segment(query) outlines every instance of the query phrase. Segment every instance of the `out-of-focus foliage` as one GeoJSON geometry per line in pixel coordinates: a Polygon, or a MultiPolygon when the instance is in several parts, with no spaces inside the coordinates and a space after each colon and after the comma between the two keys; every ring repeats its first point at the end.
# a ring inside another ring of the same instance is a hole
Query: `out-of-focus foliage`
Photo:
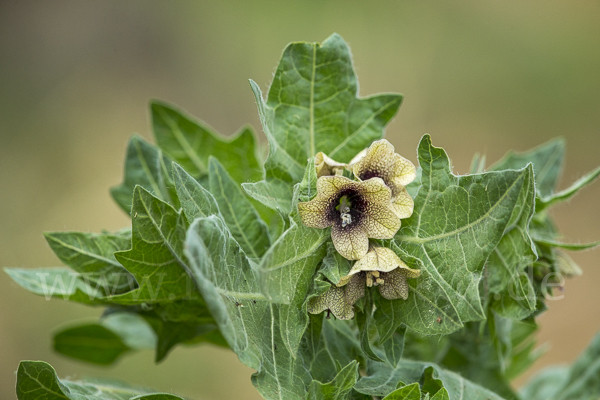
{"type": "MultiPolygon", "coordinates": [[[[266,104],[256,84],[252,85],[269,145],[264,181],[242,185],[251,198],[245,196],[238,183],[263,177],[244,166],[245,179],[225,150],[214,150],[212,160],[192,139],[208,137],[215,149],[235,145],[187,119],[175,124],[156,111],[159,107],[178,113],[168,106],[153,104],[157,148],[134,136],[128,150],[124,183],[112,192],[115,199],[132,217],[131,249],[121,247],[107,257],[105,248],[80,245],[74,249],[73,265],[54,248],[61,259],[79,273],[65,269],[36,271],[12,269],[7,272],[21,285],[37,294],[71,296],[73,300],[136,314],[154,331],[158,361],[177,343],[209,342],[231,348],[243,363],[257,371],[252,381],[264,398],[360,398],[360,394],[407,398],[417,393],[427,398],[462,398],[465,389],[470,398],[514,398],[508,382],[531,362],[533,348],[517,349],[530,335],[519,336],[516,322],[544,310],[542,281],[537,278],[547,270],[575,275],[577,268],[560,255],[556,232],[544,208],[569,197],[599,174],[595,171],[564,193],[553,194],[560,164],[545,176],[535,166],[545,162],[545,155],[535,151],[520,157],[509,156],[496,171],[459,177],[452,174],[448,156],[425,135],[418,149],[421,177],[415,188],[415,212],[392,241],[382,242],[424,275],[412,283],[409,300],[386,301],[375,294],[373,303],[368,296],[355,323],[332,332],[328,322],[307,317],[306,299],[323,292],[328,285],[316,275],[331,276],[331,264],[322,263],[329,247],[327,232],[303,227],[296,216],[296,204],[314,197],[316,178],[311,158],[316,151],[338,152],[345,161],[384,133],[383,129],[397,110],[401,97],[396,94],[356,100],[356,83],[346,44],[336,34],[322,44],[293,43],[285,50],[266,104]],[[411,355],[420,355],[405,338],[406,326],[418,345],[416,334],[455,334],[445,337],[449,347],[433,356],[435,362],[400,357],[403,344],[411,355]],[[80,269],[79,253],[84,246],[94,274],[110,265],[127,270],[109,273],[111,285],[99,285],[97,275],[91,281],[80,269]],[[471,367],[493,351],[499,354],[489,367],[476,370],[471,367]],[[340,355],[324,344],[343,338],[348,342],[340,355]],[[324,371],[319,359],[325,351],[334,362],[330,371],[324,371]],[[534,215],[534,179],[543,205],[534,215]],[[71,285],[54,291],[56,277],[70,278],[71,285]],[[506,303],[504,293],[516,290],[516,304],[506,303]],[[339,122],[341,137],[326,135],[339,122]],[[367,376],[358,379],[357,365],[367,367],[367,376]],[[487,331],[476,328],[476,321],[487,320],[487,331]],[[529,267],[535,272],[532,276],[520,274],[529,267]],[[484,272],[488,270],[495,280],[493,286],[484,272]],[[343,364],[337,360],[353,355],[343,364]],[[256,201],[267,207],[255,208],[256,201]],[[471,341],[470,352],[463,346],[471,341]],[[460,334],[472,335],[467,341],[460,334]]],[[[56,336],[62,354],[103,364],[109,363],[131,347],[126,343],[128,322],[123,320],[124,332],[114,332],[102,323],[66,330],[56,336]],[[93,338],[109,339],[115,354],[102,353],[93,346],[93,338]],[[83,336],[91,348],[72,346],[83,336]]],[[[64,397],[83,384],[61,383],[48,365],[33,363],[49,380],[41,385],[64,397]]],[[[25,366],[19,372],[22,399],[32,398],[25,366]]],[[[239,147],[246,159],[256,156],[252,133],[239,147]]]]}

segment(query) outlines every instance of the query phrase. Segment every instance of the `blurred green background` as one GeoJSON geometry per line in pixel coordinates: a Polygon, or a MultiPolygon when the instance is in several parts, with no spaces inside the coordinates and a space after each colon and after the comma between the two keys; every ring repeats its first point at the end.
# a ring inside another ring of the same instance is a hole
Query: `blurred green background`
{"type": "MultiPolygon", "coordinates": [[[[431,133],[435,145],[445,147],[453,161],[456,173],[466,173],[473,152],[485,152],[493,162],[509,149],[524,150],[562,134],[569,144],[563,187],[600,163],[600,5],[599,1],[509,0],[492,2],[482,1],[383,0],[370,2],[349,0],[281,1],[104,1],[100,2],[1,0],[0,9],[0,267],[36,267],[60,265],[43,239],[43,230],[116,230],[130,223],[109,197],[108,188],[120,182],[126,141],[134,131],[149,138],[148,100],[155,97],[177,104],[225,134],[231,134],[247,121],[259,130],[255,104],[247,80],[253,78],[266,90],[283,47],[290,41],[321,41],[336,31],[352,46],[362,96],[384,91],[403,92],[406,97],[398,115],[386,133],[399,152],[416,163],[415,147],[423,133],[431,133]]],[[[11,283],[5,274],[0,274],[0,399],[14,399],[15,371],[21,359],[48,360],[62,377],[109,376],[198,399],[259,398],[250,383],[250,370],[241,365],[233,354],[210,347],[176,348],[166,361],[155,367],[150,350],[124,359],[113,369],[94,368],[61,357],[51,352],[51,331],[71,320],[99,316],[100,310],[37,297],[11,283]]],[[[550,303],[551,310],[541,318],[540,342],[550,342],[552,350],[535,365],[536,369],[551,363],[572,361],[600,327],[600,250],[572,254],[586,275],[567,284],[564,299],[550,303]]],[[[553,212],[560,227],[570,241],[600,240],[599,183],[553,212]]]]}

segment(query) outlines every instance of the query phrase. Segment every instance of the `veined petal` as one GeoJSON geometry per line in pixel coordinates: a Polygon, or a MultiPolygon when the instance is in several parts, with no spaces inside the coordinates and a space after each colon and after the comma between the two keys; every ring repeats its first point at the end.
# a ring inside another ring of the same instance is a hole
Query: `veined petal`
{"type": "Polygon", "coordinates": [[[334,224],[331,231],[331,235],[333,243],[337,251],[345,258],[351,260],[356,260],[364,257],[368,250],[369,244],[368,238],[361,225],[354,224],[343,227],[337,224],[334,224]]]}
{"type": "Polygon", "coordinates": [[[389,272],[400,266],[407,267],[405,263],[390,249],[382,246],[371,246],[366,256],[357,261],[353,266],[348,275],[352,275],[362,271],[372,271],[389,272]]]}
{"type": "Polygon", "coordinates": [[[371,203],[385,203],[390,201],[391,195],[391,190],[385,183],[381,178],[375,177],[359,183],[360,185],[360,192],[364,199],[371,203]]]}
{"type": "Polygon", "coordinates": [[[323,294],[312,298],[308,301],[307,306],[307,311],[312,314],[318,314],[328,309],[329,309],[328,300],[327,301],[328,295],[328,291],[323,294]]]}
{"type": "Polygon", "coordinates": [[[348,320],[354,317],[353,305],[349,303],[346,297],[346,292],[344,288],[333,287],[327,291],[327,300],[329,308],[335,317],[341,320],[348,320]]]}
{"type": "Polygon", "coordinates": [[[416,177],[416,168],[413,163],[398,154],[394,154],[394,159],[392,175],[393,184],[398,185],[405,186],[412,182],[416,177]]]}
{"type": "Polygon", "coordinates": [[[330,310],[336,318],[343,320],[348,320],[354,317],[353,305],[347,300],[345,288],[331,287],[328,291],[321,295],[310,299],[307,305],[308,312],[312,314],[318,314],[326,310],[330,310]]]}
{"type": "Polygon", "coordinates": [[[362,224],[366,234],[369,238],[380,239],[392,239],[401,226],[401,221],[393,209],[390,201],[386,204],[371,204],[367,213],[365,213],[362,224]]]}
{"type": "Polygon", "coordinates": [[[393,172],[394,168],[393,164],[395,160],[394,157],[394,147],[387,140],[384,139],[373,142],[367,150],[365,156],[353,165],[353,173],[360,179],[365,180],[375,176],[385,179],[390,172],[393,172]]]}
{"type": "Polygon", "coordinates": [[[315,157],[315,165],[317,177],[335,175],[341,174],[346,166],[346,164],[338,162],[330,158],[322,152],[318,152],[315,157]]]}
{"type": "Polygon", "coordinates": [[[394,190],[392,200],[392,204],[394,211],[399,218],[402,219],[410,217],[412,215],[414,208],[414,201],[405,188],[401,187],[402,188],[394,190]]]}
{"type": "Polygon", "coordinates": [[[328,208],[330,203],[327,199],[321,199],[319,195],[316,198],[308,202],[302,202],[298,203],[298,211],[304,225],[315,228],[323,229],[331,226],[333,222],[329,218],[328,208]]]}
{"type": "Polygon", "coordinates": [[[381,295],[385,298],[389,300],[402,299],[407,300],[409,292],[409,288],[406,277],[398,268],[382,276],[384,284],[379,286],[379,290],[381,295]]]}
{"type": "Polygon", "coordinates": [[[366,277],[362,274],[356,274],[351,276],[348,284],[345,288],[346,294],[346,299],[348,303],[352,305],[356,303],[360,298],[364,297],[365,293],[366,277]]]}

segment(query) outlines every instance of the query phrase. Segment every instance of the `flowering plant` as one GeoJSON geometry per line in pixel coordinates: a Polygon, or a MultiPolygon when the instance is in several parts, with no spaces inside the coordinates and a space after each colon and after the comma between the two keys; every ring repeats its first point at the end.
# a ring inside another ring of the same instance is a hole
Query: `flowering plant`
{"type": "MultiPolygon", "coordinates": [[[[448,155],[425,134],[417,147],[418,168],[408,159],[414,155],[403,146],[401,156],[382,135],[401,104],[402,94],[388,94],[360,97],[349,50],[342,38],[335,34],[322,43],[291,43],[284,51],[266,99],[257,84],[250,81],[270,151],[264,161],[258,156],[255,132],[245,127],[234,138],[225,138],[171,106],[156,101],[150,106],[156,146],[134,135],[127,150],[123,183],[110,191],[117,204],[131,216],[132,228],[113,233],[46,233],[47,242],[67,268],[5,270],[19,285],[36,294],[106,308],[98,323],[70,326],[54,335],[54,349],[67,357],[108,366],[126,353],[151,347],[159,363],[179,344],[204,344],[231,349],[242,363],[256,370],[251,381],[265,399],[566,399],[598,397],[600,336],[571,368],[541,373],[518,394],[509,384],[539,356],[534,343],[537,317],[546,310],[546,303],[559,276],[573,276],[582,272],[563,251],[587,249],[597,244],[562,244],[547,209],[568,199],[600,174],[598,168],[562,192],[555,192],[565,144],[558,139],[522,154],[511,154],[489,167],[476,156],[470,175],[453,175],[448,155]]],[[[41,361],[22,361],[17,374],[18,399],[178,399],[182,398],[120,383],[59,379],[52,366],[41,361]]]]}

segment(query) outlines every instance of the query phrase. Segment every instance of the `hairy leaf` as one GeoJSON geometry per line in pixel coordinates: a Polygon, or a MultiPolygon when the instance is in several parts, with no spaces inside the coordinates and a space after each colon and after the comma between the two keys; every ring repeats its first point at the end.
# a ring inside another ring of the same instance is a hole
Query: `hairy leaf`
{"type": "Polygon", "coordinates": [[[570,199],[576,194],[584,187],[592,183],[600,174],[600,167],[599,167],[587,174],[582,177],[575,182],[568,188],[557,193],[554,193],[547,196],[541,198],[536,204],[536,210],[540,211],[544,209],[560,202],[566,201],[570,199]]]}
{"type": "Polygon", "coordinates": [[[301,179],[307,160],[321,151],[341,162],[348,162],[373,141],[381,138],[386,125],[396,113],[403,98],[398,94],[387,94],[358,98],[358,85],[352,64],[349,48],[340,36],[334,34],[321,44],[300,42],[290,44],[284,51],[265,102],[257,84],[251,81],[264,131],[269,143],[269,153],[265,163],[266,180],[257,184],[245,184],[244,189],[257,200],[265,199],[268,194],[272,199],[266,205],[289,213],[292,195],[290,185],[301,179]]]}
{"type": "Polygon", "coordinates": [[[534,178],[532,174],[525,181],[501,240],[490,256],[486,265],[486,283],[485,291],[495,295],[492,301],[492,308],[501,315],[518,320],[525,318],[536,310],[536,297],[532,282],[525,270],[532,265],[538,257],[535,246],[529,234],[529,224],[534,214],[535,198],[534,178]]]}
{"type": "Polygon", "coordinates": [[[407,385],[395,390],[386,396],[385,396],[383,400],[421,400],[421,392],[420,387],[418,383],[412,383],[414,384],[407,385]]]}
{"type": "Polygon", "coordinates": [[[392,332],[402,323],[415,330],[427,334],[445,334],[455,331],[466,322],[485,319],[478,288],[484,263],[499,242],[524,191],[530,190],[532,175],[531,167],[520,170],[513,170],[458,177],[451,173],[448,156],[443,149],[432,146],[430,138],[427,134],[421,141],[418,152],[422,173],[421,186],[415,199],[414,214],[406,220],[391,245],[402,260],[406,254],[422,261],[421,278],[409,279],[410,292],[408,300],[395,300],[375,315],[375,319],[388,320],[389,329],[382,329],[380,323],[380,332],[392,332]]]}
{"type": "Polygon", "coordinates": [[[256,155],[256,137],[250,127],[245,127],[237,134],[230,138],[223,137],[201,122],[194,120],[172,106],[158,101],[152,101],[151,110],[154,136],[159,147],[196,179],[208,175],[208,164],[210,156],[217,158],[235,181],[239,183],[256,181],[262,179],[263,172],[256,155]]]}
{"type": "Polygon", "coordinates": [[[135,134],[130,140],[127,149],[124,172],[124,179],[122,184],[111,188],[111,195],[120,207],[127,213],[131,213],[132,209],[132,200],[135,186],[139,185],[160,199],[176,207],[179,207],[179,201],[173,188],[171,167],[172,161],[157,148],[135,134]]]}
{"type": "Polygon", "coordinates": [[[131,313],[117,313],[108,315],[99,322],[79,324],[62,330],[54,335],[53,346],[55,351],[69,357],[88,362],[103,365],[108,365],[113,363],[122,355],[129,351],[156,348],[156,335],[142,317],[131,313]]]}
{"type": "MultiPolygon", "coordinates": [[[[319,264],[322,260],[326,253],[326,241],[330,236],[329,229],[315,229],[304,226],[300,220],[295,210],[292,215],[290,228],[284,232],[263,257],[259,265],[259,277],[262,292],[273,302],[282,303],[279,307],[281,329],[285,345],[292,354],[296,353],[302,336],[308,324],[308,320],[305,303],[306,297],[312,284],[312,279],[319,264]]],[[[304,179],[295,187],[294,196],[294,210],[297,202],[310,200],[316,193],[316,175],[313,159],[306,168],[304,179]]]]}
{"type": "Polygon", "coordinates": [[[107,233],[61,232],[49,232],[45,233],[46,240],[58,258],[75,271],[88,277],[91,284],[107,288],[104,294],[119,294],[131,290],[135,287],[135,280],[117,260],[114,256],[114,252],[129,249],[131,241],[131,234],[128,230],[114,234],[107,233]]]}
{"type": "Polygon", "coordinates": [[[309,387],[308,395],[307,399],[312,400],[340,400],[347,399],[350,392],[357,381],[359,376],[358,371],[359,366],[357,361],[352,361],[339,372],[332,381],[325,384],[315,380],[312,381],[309,387]]]}
{"type": "Polygon", "coordinates": [[[48,364],[42,361],[22,361],[19,366],[17,377],[16,393],[19,400],[121,400],[141,399],[156,400],[184,400],[179,396],[161,393],[154,393],[151,389],[127,385],[117,381],[93,380],[77,381],[59,380],[54,369],[48,364]]]}
{"type": "Polygon", "coordinates": [[[105,293],[105,288],[91,283],[87,277],[67,268],[51,268],[26,269],[18,268],[4,268],[4,270],[15,282],[25,289],[33,293],[44,297],[48,300],[54,298],[93,305],[106,304],[102,299],[105,293]]]}
{"type": "Polygon", "coordinates": [[[375,396],[387,396],[395,390],[399,382],[403,382],[403,385],[421,381],[429,373],[432,379],[439,380],[447,391],[449,395],[449,400],[501,400],[502,398],[494,393],[461,377],[460,375],[443,369],[434,364],[409,360],[404,360],[399,363],[397,367],[393,368],[383,363],[369,362],[367,370],[367,376],[361,378],[354,388],[357,391],[364,394],[375,396]]]}
{"type": "Polygon", "coordinates": [[[176,163],[173,167],[175,185],[178,196],[180,200],[183,211],[186,216],[189,223],[193,222],[197,218],[215,215],[220,213],[217,203],[213,195],[176,163]]]}
{"type": "Polygon", "coordinates": [[[564,368],[558,369],[555,368],[544,370],[534,378],[522,391],[523,398],[534,400],[542,400],[597,399],[600,395],[600,334],[597,334],[589,345],[569,369],[564,368]]]}
{"type": "Polygon", "coordinates": [[[533,164],[537,192],[540,198],[546,197],[550,195],[555,191],[562,169],[565,150],[565,140],[561,138],[556,138],[546,143],[524,152],[518,153],[510,151],[500,160],[491,166],[489,170],[499,171],[509,169],[520,169],[526,167],[529,162],[533,164]]]}
{"type": "Polygon", "coordinates": [[[184,298],[189,299],[193,298],[195,293],[183,252],[183,248],[187,223],[184,216],[168,204],[157,198],[138,185],[135,189],[132,210],[132,230],[131,249],[115,253],[116,258],[137,280],[139,288],[130,292],[117,296],[112,297],[112,301],[122,304],[133,304],[169,302],[184,298]]]}
{"type": "Polygon", "coordinates": [[[197,284],[226,341],[244,364],[258,371],[252,378],[253,383],[265,399],[303,399],[311,379],[302,359],[289,352],[282,339],[277,306],[267,301],[260,290],[256,274],[256,266],[247,257],[218,216],[197,219],[191,226],[186,239],[186,249],[197,284]]]}
{"type": "Polygon", "coordinates": [[[250,257],[255,258],[260,258],[270,246],[270,240],[268,228],[252,204],[238,185],[227,172],[223,166],[216,158],[210,157],[208,166],[209,172],[209,184],[210,190],[219,206],[219,210],[231,233],[236,240],[250,257]]]}

